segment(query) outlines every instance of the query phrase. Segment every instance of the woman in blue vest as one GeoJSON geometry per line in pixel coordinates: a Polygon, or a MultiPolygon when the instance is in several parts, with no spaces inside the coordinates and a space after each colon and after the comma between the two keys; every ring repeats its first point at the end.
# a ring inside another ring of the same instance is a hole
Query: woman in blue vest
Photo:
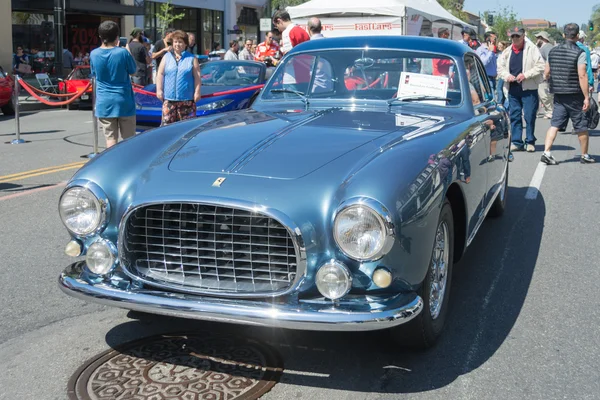
{"type": "Polygon", "coordinates": [[[201,80],[199,64],[195,56],[187,51],[188,43],[188,35],[179,29],[172,34],[172,51],[165,54],[158,68],[156,80],[157,98],[163,101],[162,114],[162,126],[186,119],[196,117],[196,102],[200,100],[200,88],[201,80]]]}

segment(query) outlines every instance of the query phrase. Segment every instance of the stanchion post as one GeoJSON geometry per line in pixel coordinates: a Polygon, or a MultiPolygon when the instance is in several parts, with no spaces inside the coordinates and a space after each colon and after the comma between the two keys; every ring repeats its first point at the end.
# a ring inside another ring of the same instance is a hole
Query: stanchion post
{"type": "Polygon", "coordinates": [[[20,138],[20,130],[19,95],[19,87],[20,89],[19,80],[20,78],[18,74],[15,74],[14,79],[14,85],[13,102],[15,113],[15,122],[16,138],[11,141],[11,144],[21,144],[26,141],[20,138]]]}
{"type": "Polygon", "coordinates": [[[90,158],[94,158],[98,153],[98,120],[96,116],[96,84],[95,77],[91,77],[92,89],[92,111],[93,133],[93,137],[94,143],[93,148],[93,152],[83,157],[90,158]]]}

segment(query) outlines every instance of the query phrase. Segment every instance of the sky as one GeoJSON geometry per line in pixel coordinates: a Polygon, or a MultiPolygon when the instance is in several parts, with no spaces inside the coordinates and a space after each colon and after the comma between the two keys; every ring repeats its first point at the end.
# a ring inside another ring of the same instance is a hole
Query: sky
{"type": "Polygon", "coordinates": [[[579,0],[571,2],[563,0],[465,0],[463,9],[472,13],[476,14],[480,12],[499,10],[505,6],[513,9],[516,14],[518,19],[545,19],[552,22],[557,22],[558,26],[573,22],[580,24],[587,23],[592,13],[592,10],[595,5],[600,4],[600,0],[579,0]]]}

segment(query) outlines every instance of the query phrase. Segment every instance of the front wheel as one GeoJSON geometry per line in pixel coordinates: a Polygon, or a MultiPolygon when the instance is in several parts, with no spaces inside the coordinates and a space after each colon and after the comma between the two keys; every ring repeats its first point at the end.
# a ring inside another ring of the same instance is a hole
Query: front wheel
{"type": "Polygon", "coordinates": [[[454,241],[453,212],[447,199],[443,205],[438,222],[430,263],[426,276],[417,293],[423,300],[423,309],[420,314],[407,324],[391,329],[394,339],[402,345],[425,349],[433,346],[442,333],[448,309],[452,273],[454,241]]]}

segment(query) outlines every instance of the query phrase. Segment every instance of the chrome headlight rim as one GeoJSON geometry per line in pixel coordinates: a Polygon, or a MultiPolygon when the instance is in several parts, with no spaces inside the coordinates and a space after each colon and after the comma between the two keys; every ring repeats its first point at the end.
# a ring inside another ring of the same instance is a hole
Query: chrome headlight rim
{"type": "Polygon", "coordinates": [[[109,200],[104,191],[94,182],[82,179],[80,179],[69,182],[63,191],[58,202],[59,214],[61,218],[61,221],[70,234],[78,238],[87,238],[100,234],[107,226],[111,209],[109,200]],[[94,196],[95,196],[100,205],[100,219],[97,226],[93,231],[84,234],[80,234],[71,230],[65,223],[61,213],[60,208],[64,195],[71,189],[75,188],[80,187],[86,189],[94,196]]]}
{"type": "Polygon", "coordinates": [[[333,216],[332,226],[334,240],[337,246],[343,254],[353,260],[361,262],[368,262],[380,260],[390,251],[393,246],[395,239],[395,231],[390,212],[383,204],[371,198],[361,197],[356,197],[347,200],[338,207],[333,216]],[[357,257],[347,252],[338,240],[336,226],[338,217],[345,211],[351,208],[357,207],[365,207],[370,209],[379,222],[383,229],[382,230],[384,237],[384,242],[380,249],[375,254],[370,257],[357,257]]]}

